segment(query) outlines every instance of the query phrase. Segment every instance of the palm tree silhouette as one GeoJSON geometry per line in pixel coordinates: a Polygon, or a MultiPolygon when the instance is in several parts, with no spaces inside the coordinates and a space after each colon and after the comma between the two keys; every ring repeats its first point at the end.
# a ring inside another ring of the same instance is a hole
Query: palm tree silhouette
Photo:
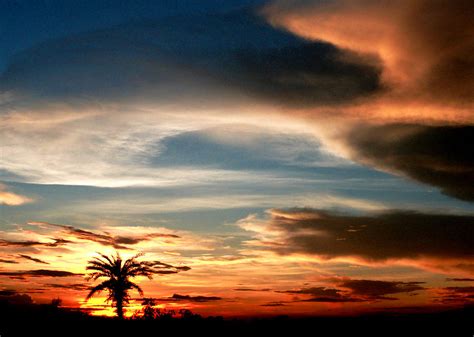
{"type": "Polygon", "coordinates": [[[104,290],[108,291],[107,301],[112,303],[115,307],[118,318],[123,320],[124,309],[124,305],[129,303],[130,298],[129,291],[133,289],[137,290],[142,297],[144,292],[138,285],[129,279],[139,276],[145,276],[151,279],[154,272],[150,263],[137,261],[142,254],[137,255],[124,261],[117,252],[115,256],[108,256],[103,254],[88,261],[88,265],[85,269],[91,272],[86,279],[95,281],[100,278],[105,278],[107,279],[92,288],[86,298],[87,301],[95,294],[104,290]]]}

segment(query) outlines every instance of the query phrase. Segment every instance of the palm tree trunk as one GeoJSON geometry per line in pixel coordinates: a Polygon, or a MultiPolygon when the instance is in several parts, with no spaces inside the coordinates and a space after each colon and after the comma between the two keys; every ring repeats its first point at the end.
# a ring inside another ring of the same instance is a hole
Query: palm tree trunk
{"type": "Polygon", "coordinates": [[[116,303],[116,310],[118,318],[118,319],[123,320],[124,316],[123,308],[123,304],[122,300],[118,300],[116,303]]]}

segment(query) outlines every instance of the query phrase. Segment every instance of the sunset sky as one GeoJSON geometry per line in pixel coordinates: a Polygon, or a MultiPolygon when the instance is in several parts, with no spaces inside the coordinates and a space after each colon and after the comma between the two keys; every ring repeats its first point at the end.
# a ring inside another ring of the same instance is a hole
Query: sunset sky
{"type": "MultiPolygon", "coordinates": [[[[161,308],[188,308],[205,316],[344,315],[364,312],[440,310],[474,302],[474,33],[472,0],[377,0],[200,0],[123,1],[105,0],[8,0],[0,2],[0,301],[47,303],[59,296],[66,307],[82,308],[95,314],[113,314],[103,294],[87,302],[86,263],[99,252],[130,257],[142,251],[142,260],[161,261],[165,268],[151,279],[138,278],[146,296],[156,298],[161,308]]],[[[135,292],[127,315],[140,308],[140,296],[135,292]]]]}

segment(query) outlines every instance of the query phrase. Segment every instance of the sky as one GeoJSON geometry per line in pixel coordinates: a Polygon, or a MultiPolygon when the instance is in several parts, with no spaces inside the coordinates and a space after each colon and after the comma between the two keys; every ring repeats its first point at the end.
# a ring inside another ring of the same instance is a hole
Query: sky
{"type": "MultiPolygon", "coordinates": [[[[164,262],[167,272],[137,280],[148,297],[156,298],[161,308],[188,308],[205,316],[348,315],[367,312],[440,310],[472,303],[474,296],[474,119],[473,110],[474,74],[472,8],[470,1],[280,0],[257,1],[233,0],[113,1],[5,0],[0,2],[0,298],[19,303],[46,303],[59,296],[66,307],[81,308],[95,314],[114,314],[105,301],[106,293],[86,301],[88,283],[85,279],[87,261],[99,253],[130,257],[141,251],[143,259],[164,262]]],[[[127,314],[140,309],[140,296],[134,292],[127,314]]]]}

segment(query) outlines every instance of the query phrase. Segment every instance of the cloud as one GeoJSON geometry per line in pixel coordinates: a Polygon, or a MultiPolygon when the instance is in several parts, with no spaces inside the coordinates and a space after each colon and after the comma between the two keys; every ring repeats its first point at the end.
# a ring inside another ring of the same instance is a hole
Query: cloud
{"type": "Polygon", "coordinates": [[[179,272],[192,270],[189,266],[176,266],[166,263],[158,261],[144,261],[143,264],[144,264],[151,268],[153,273],[156,274],[162,274],[162,275],[179,273],[179,272]]]}
{"type": "Polygon", "coordinates": [[[453,305],[461,304],[465,305],[466,304],[470,304],[474,303],[474,287],[444,287],[446,288],[441,288],[437,290],[437,295],[433,301],[438,302],[445,304],[455,304],[453,305]]]}
{"type": "MultiPolygon", "coordinates": [[[[472,91],[474,91],[472,46],[474,42],[474,29],[471,23],[471,3],[467,0],[453,2],[441,0],[405,0],[397,2],[369,0],[338,0],[329,2],[311,1],[277,1],[270,2],[263,12],[271,23],[285,28],[300,36],[314,40],[322,40],[356,52],[377,55],[382,61],[382,80],[391,90],[383,98],[393,104],[399,99],[403,103],[421,101],[465,108],[473,102],[472,91]]],[[[416,117],[416,109],[412,109],[412,117],[416,117]]]]}
{"type": "Polygon", "coordinates": [[[269,288],[237,288],[232,289],[235,291],[250,292],[267,292],[272,290],[269,288]]]}
{"type": "Polygon", "coordinates": [[[40,269],[38,270],[15,271],[0,271],[0,276],[4,276],[16,278],[17,277],[65,277],[78,276],[82,276],[82,274],[79,274],[66,271],[58,270],[52,270],[40,269]]]}
{"type": "Polygon", "coordinates": [[[268,307],[279,307],[286,306],[285,302],[279,301],[273,301],[275,302],[270,302],[262,304],[259,306],[268,307]]]}
{"type": "Polygon", "coordinates": [[[190,106],[194,101],[209,107],[236,102],[245,98],[293,106],[320,103],[339,103],[374,91],[379,87],[379,72],[377,68],[360,62],[355,55],[351,55],[328,44],[308,41],[271,26],[250,10],[239,10],[221,14],[176,16],[171,19],[139,21],[44,42],[15,55],[2,76],[2,87],[4,92],[26,92],[28,96],[55,99],[88,97],[94,100],[141,99],[167,104],[190,106]]]}
{"type": "Polygon", "coordinates": [[[73,242],[68,240],[62,239],[53,239],[52,238],[53,242],[28,241],[17,241],[0,239],[0,248],[1,246],[8,247],[34,247],[38,246],[49,247],[56,247],[64,245],[68,243],[72,243],[73,242]]]}
{"type": "Polygon", "coordinates": [[[276,291],[280,293],[299,295],[307,295],[311,297],[302,299],[295,299],[294,302],[309,302],[332,303],[357,302],[364,301],[360,298],[353,297],[345,293],[339,289],[322,287],[314,287],[310,288],[305,288],[296,290],[276,291]]]}
{"type": "Polygon", "coordinates": [[[381,168],[394,173],[405,175],[418,181],[438,187],[446,194],[467,201],[474,201],[474,156],[468,144],[474,143],[474,126],[427,126],[412,124],[388,124],[386,125],[360,125],[344,135],[344,142],[351,152],[351,156],[361,162],[381,168]]]}
{"type": "Polygon", "coordinates": [[[11,264],[18,264],[19,262],[12,260],[0,259],[0,263],[11,264]]]}
{"type": "Polygon", "coordinates": [[[427,267],[435,265],[438,269],[451,267],[472,274],[474,217],[467,215],[449,215],[431,214],[403,211],[394,211],[368,215],[355,216],[311,209],[297,209],[283,210],[273,209],[268,212],[269,216],[264,220],[251,215],[237,223],[240,227],[255,234],[254,239],[246,242],[247,245],[275,252],[282,255],[303,254],[329,260],[341,258],[362,263],[382,263],[389,261],[410,265],[427,267]]]}
{"type": "Polygon", "coordinates": [[[203,303],[208,302],[219,301],[223,299],[221,297],[213,296],[204,296],[200,295],[194,296],[189,295],[173,294],[173,295],[167,298],[156,299],[159,301],[170,302],[177,302],[181,301],[188,302],[203,303]]]}
{"type": "Polygon", "coordinates": [[[332,106],[353,101],[358,98],[372,95],[383,89],[380,83],[380,70],[376,62],[372,62],[331,45],[320,42],[307,42],[297,47],[280,47],[263,51],[252,51],[240,52],[237,57],[242,69],[237,74],[237,78],[241,78],[243,88],[274,103],[299,107],[306,107],[326,105],[332,106]]]}
{"type": "Polygon", "coordinates": [[[336,297],[340,296],[340,294],[341,290],[337,289],[328,288],[322,287],[313,287],[311,288],[305,288],[296,290],[276,291],[279,293],[294,294],[298,294],[309,295],[317,297],[319,296],[336,297]]]}
{"type": "Polygon", "coordinates": [[[390,281],[368,280],[350,280],[346,280],[340,283],[340,287],[346,288],[350,289],[353,295],[366,297],[372,299],[377,299],[392,300],[397,298],[386,297],[386,295],[405,293],[410,293],[426,289],[421,285],[425,282],[408,282],[390,281]]]}
{"type": "Polygon", "coordinates": [[[276,291],[279,293],[294,295],[299,297],[293,298],[293,302],[309,302],[332,303],[359,302],[386,300],[398,300],[398,298],[385,296],[394,294],[411,293],[427,289],[421,286],[425,282],[411,282],[389,281],[343,278],[343,279],[333,279],[334,285],[338,288],[318,287],[303,288],[294,290],[276,291]],[[305,298],[299,298],[300,294],[305,298]]]}
{"type": "Polygon", "coordinates": [[[105,246],[110,246],[119,249],[129,249],[128,245],[135,245],[141,242],[152,240],[156,238],[175,239],[179,239],[180,236],[168,233],[148,233],[141,236],[127,236],[119,235],[115,236],[108,233],[98,233],[74,227],[75,226],[57,224],[42,222],[29,222],[30,225],[35,225],[57,227],[63,229],[63,232],[76,238],[77,239],[95,242],[105,246]]]}
{"type": "MultiPolygon", "coordinates": [[[[471,22],[471,4],[469,0],[454,1],[405,0],[396,2],[369,0],[340,0],[330,1],[294,0],[286,1],[275,0],[266,5],[262,13],[271,23],[312,41],[323,41],[359,54],[378,58],[381,71],[380,81],[382,89],[355,102],[330,110],[332,114],[346,116],[344,120],[332,120],[330,128],[351,129],[338,137],[346,151],[339,151],[341,144],[333,144],[333,150],[356,161],[438,187],[447,195],[464,200],[473,201],[473,156],[466,144],[472,142],[474,74],[474,28],[471,22]]],[[[318,133],[327,133],[318,126],[329,110],[326,106],[306,111],[318,133]]],[[[330,135],[323,135],[323,142],[330,145],[333,141],[330,135]]]]}
{"type": "Polygon", "coordinates": [[[28,203],[33,202],[33,199],[27,197],[7,190],[5,185],[0,183],[0,206],[19,206],[28,203]]]}
{"type": "Polygon", "coordinates": [[[78,291],[84,291],[90,289],[90,287],[88,285],[80,283],[67,283],[63,284],[55,283],[46,283],[48,284],[43,284],[42,286],[50,288],[59,289],[64,289],[78,291]]]}
{"type": "Polygon", "coordinates": [[[22,254],[17,255],[21,258],[29,260],[35,262],[43,264],[49,264],[49,263],[37,258],[34,258],[30,256],[22,254]]]}
{"type": "MultiPolygon", "coordinates": [[[[417,119],[427,100],[424,89],[408,90],[406,84],[387,80],[390,69],[399,69],[387,61],[387,55],[406,50],[398,59],[408,59],[409,69],[421,69],[418,55],[410,48],[397,48],[390,44],[388,53],[380,47],[393,40],[399,42],[386,27],[413,27],[414,41],[406,44],[418,46],[431,56],[427,72],[432,74],[438,65],[454,64],[458,55],[464,55],[466,45],[458,37],[457,32],[467,30],[455,29],[448,38],[431,27],[421,27],[414,13],[430,13],[437,28],[439,4],[425,11],[425,1],[404,2],[399,7],[366,0],[355,5],[346,1],[336,1],[329,5],[305,1],[273,2],[264,12],[275,28],[248,10],[214,15],[177,17],[171,19],[131,23],[44,42],[17,55],[2,76],[2,92],[13,92],[4,105],[1,121],[6,124],[0,140],[5,147],[0,165],[23,181],[39,183],[76,184],[114,187],[137,185],[147,186],[190,185],[229,182],[251,182],[282,179],[277,175],[241,170],[205,168],[199,160],[213,157],[192,156],[200,164],[196,166],[163,167],[158,157],[166,154],[165,139],[187,132],[234,123],[261,125],[263,120],[271,128],[294,128],[301,133],[320,123],[321,116],[350,114],[347,103],[359,110],[357,114],[362,120],[372,119],[371,114],[386,114],[402,119],[398,109],[387,109],[386,99],[413,108],[404,102],[420,101],[413,116],[417,119]],[[319,34],[317,29],[325,31],[325,16],[341,14],[340,26],[326,31],[350,36],[339,39],[319,34]],[[376,35],[368,33],[353,37],[357,30],[346,28],[355,22],[365,32],[382,27],[376,35]],[[374,46],[368,51],[380,55],[381,62],[362,54],[367,46],[374,46]],[[342,42],[369,38],[377,43],[355,43],[348,46],[342,42]],[[443,53],[428,44],[442,45],[442,40],[452,49],[443,48],[443,53]],[[291,26],[295,22],[313,29],[299,29],[291,26]],[[417,97],[407,96],[407,92],[416,92],[417,97]],[[286,32],[283,27],[298,35],[286,32]]],[[[444,121],[449,120],[454,108],[445,106],[443,116],[428,110],[427,117],[444,121]]],[[[460,20],[453,20],[450,14],[446,21],[464,26],[465,12],[460,12],[460,20]]],[[[427,82],[424,69],[419,83],[442,83],[438,79],[427,82]]],[[[450,84],[444,92],[466,89],[465,85],[456,88],[450,84]]],[[[385,164],[371,158],[370,164],[380,168],[385,164]]],[[[362,154],[352,159],[370,163],[362,154]]],[[[453,5],[442,12],[453,13],[453,5]]],[[[411,171],[405,175],[418,179],[411,171]]],[[[437,184],[424,177],[421,181],[437,184]]],[[[452,196],[450,184],[445,189],[452,196]]],[[[233,160],[232,165],[244,165],[233,160]]],[[[381,122],[391,119],[385,115],[381,122]]],[[[453,173],[446,180],[455,179],[453,173]]]]}
{"type": "MultiPolygon", "coordinates": [[[[169,136],[227,124],[246,124],[276,126],[284,130],[303,123],[290,116],[285,123],[267,119],[268,113],[280,112],[282,108],[323,104],[336,105],[341,101],[350,101],[378,89],[378,69],[364,63],[356,57],[325,43],[312,43],[271,26],[262,19],[246,10],[213,15],[176,17],[172,19],[139,21],[106,29],[78,34],[44,42],[15,56],[1,78],[0,92],[14,92],[13,98],[3,106],[0,121],[6,127],[0,137],[3,153],[0,166],[23,182],[115,187],[136,185],[145,186],[190,185],[235,181],[261,181],[265,175],[237,169],[219,169],[203,165],[176,164],[172,167],[156,163],[165,144],[159,143],[169,136]]],[[[276,178],[269,174],[269,180],[276,178]]]]}
{"type": "Polygon", "coordinates": [[[446,281],[463,282],[474,282],[474,278],[447,278],[446,281]]]}

